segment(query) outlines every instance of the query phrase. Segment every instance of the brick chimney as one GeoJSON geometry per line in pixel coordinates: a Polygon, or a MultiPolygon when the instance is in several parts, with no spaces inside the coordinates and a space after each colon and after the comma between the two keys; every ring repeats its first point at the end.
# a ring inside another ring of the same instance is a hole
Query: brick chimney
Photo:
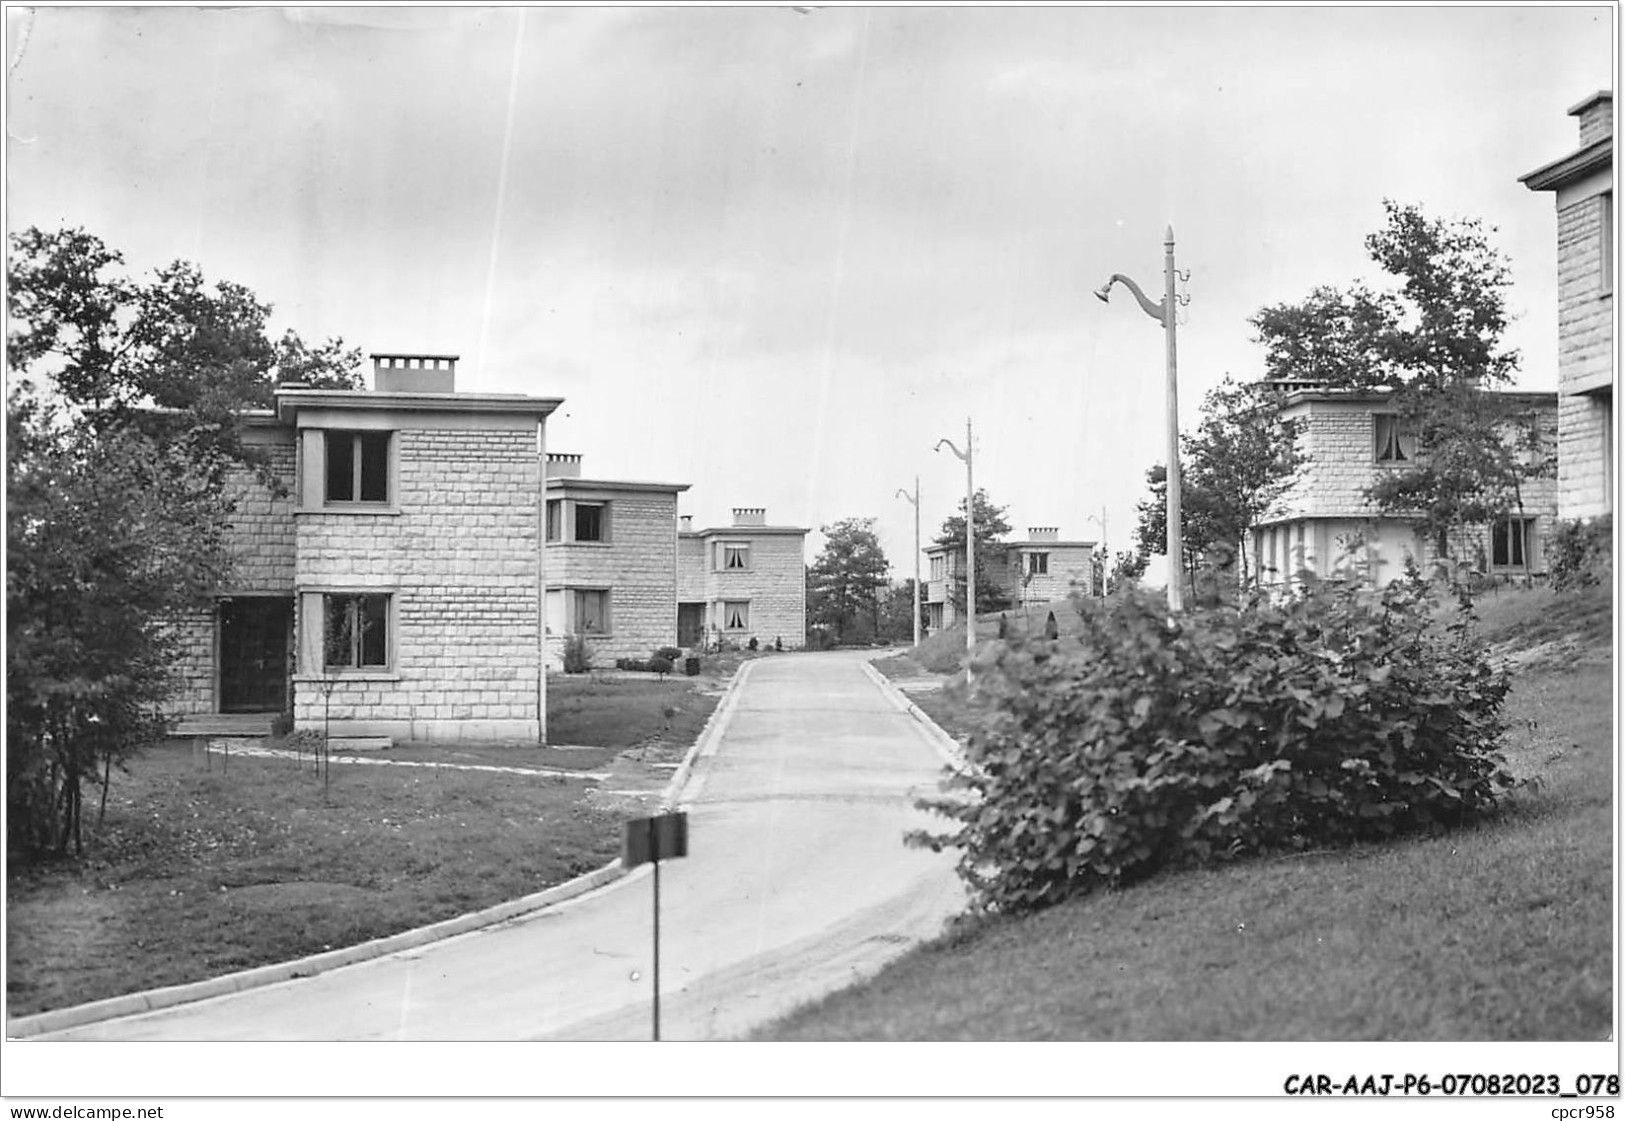
{"type": "Polygon", "coordinates": [[[766,526],[766,513],[765,508],[733,508],[734,526],[766,526]]]}
{"type": "Polygon", "coordinates": [[[547,453],[546,476],[550,478],[579,478],[581,474],[581,466],[582,456],[578,454],[556,453],[547,453]]]}
{"type": "Polygon", "coordinates": [[[1034,542],[1045,541],[1059,541],[1059,527],[1029,527],[1029,540],[1034,542]]]}
{"type": "Polygon", "coordinates": [[[1569,110],[1569,114],[1579,119],[1580,139],[1581,146],[1587,146],[1612,134],[1612,92],[1606,90],[1595,93],[1569,110]]]}

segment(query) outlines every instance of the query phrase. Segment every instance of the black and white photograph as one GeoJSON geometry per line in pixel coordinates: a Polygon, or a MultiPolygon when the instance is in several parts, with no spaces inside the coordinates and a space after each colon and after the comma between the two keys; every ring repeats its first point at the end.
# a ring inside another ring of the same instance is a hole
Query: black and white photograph
{"type": "Polygon", "coordinates": [[[1618,4],[5,5],[6,406],[5,1036],[0,1085],[10,1118],[534,1117],[551,1108],[823,1110],[848,1097],[922,1116],[1009,1109],[1273,1114],[1418,1101],[1449,1114],[1606,1121],[1620,1101],[1618,929],[1614,113],[1618,4]]]}

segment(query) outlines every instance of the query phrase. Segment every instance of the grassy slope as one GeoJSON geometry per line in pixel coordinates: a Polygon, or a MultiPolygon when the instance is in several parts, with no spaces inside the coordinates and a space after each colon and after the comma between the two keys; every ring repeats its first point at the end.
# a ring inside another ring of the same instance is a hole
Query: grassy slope
{"type": "MultiPolygon", "coordinates": [[[[144,754],[113,781],[104,828],[88,833],[86,861],[31,869],[7,867],[7,1014],[15,1016],[276,962],[388,935],[532,893],[607,863],[618,855],[623,806],[592,796],[582,780],[431,768],[332,765],[326,785],[309,761],[208,757],[179,742],[144,754]]],[[[585,751],[475,745],[413,745],[387,754],[402,760],[577,769],[611,766],[625,749],[675,762],[715,707],[714,681],[601,680],[559,677],[550,681],[550,722],[556,743],[613,745],[585,751]]],[[[649,780],[662,785],[670,771],[655,771],[649,780]]]]}
{"type": "MultiPolygon", "coordinates": [[[[1031,917],[991,921],[915,951],[873,981],[800,1010],[756,1037],[785,1040],[1311,1040],[1599,1039],[1609,1031],[1614,1001],[1611,986],[1613,774],[1612,667],[1597,642],[1608,638],[1609,599],[1601,592],[1560,601],[1538,592],[1493,597],[1481,607],[1486,641],[1532,646],[1562,635],[1590,635],[1589,658],[1532,665],[1518,680],[1508,711],[1518,729],[1509,744],[1509,761],[1519,775],[1536,775],[1493,821],[1449,836],[1169,875],[1129,890],[1079,899],[1031,917]]],[[[926,707],[953,702],[918,696],[926,707]]]]}

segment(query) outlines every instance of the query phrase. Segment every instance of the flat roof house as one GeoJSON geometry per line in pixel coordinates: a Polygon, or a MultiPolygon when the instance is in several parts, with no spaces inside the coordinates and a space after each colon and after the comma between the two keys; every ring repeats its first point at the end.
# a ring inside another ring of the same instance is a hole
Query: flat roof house
{"type": "Polygon", "coordinates": [[[1558,516],[1567,520],[1611,513],[1614,501],[1613,416],[1615,225],[1612,172],[1613,120],[1611,91],[1599,91],[1569,109],[1569,114],[1578,118],[1580,148],[1520,178],[1530,190],[1554,192],[1557,219],[1558,297],[1558,516]]]}
{"type": "Polygon", "coordinates": [[[550,453],[546,459],[547,627],[550,666],[562,668],[564,643],[573,636],[585,640],[592,666],[606,666],[621,658],[648,658],[657,647],[679,645],[677,618],[677,501],[689,484],[648,483],[581,478],[582,456],[550,453]]]}
{"type": "Polygon", "coordinates": [[[744,647],[754,638],[761,647],[799,648],[804,644],[806,627],[805,527],[769,525],[764,507],[736,507],[731,525],[694,530],[691,517],[683,516],[678,536],[677,645],[686,648],[715,647],[725,642],[744,647]]]}
{"type": "MultiPolygon", "coordinates": [[[[1320,576],[1355,575],[1380,587],[1403,575],[1409,560],[1425,571],[1438,560],[1436,543],[1419,536],[1411,519],[1381,513],[1364,495],[1384,471],[1402,469],[1420,453],[1414,433],[1406,429],[1386,392],[1333,389],[1307,380],[1269,383],[1283,392],[1280,416],[1298,423],[1299,449],[1306,461],[1274,507],[1249,532],[1248,547],[1253,570],[1263,584],[1284,584],[1304,569],[1320,576]]],[[[1485,575],[1543,574],[1546,570],[1544,542],[1556,509],[1556,481],[1548,477],[1525,481],[1522,514],[1485,527],[1470,527],[1450,544],[1454,560],[1467,562],[1485,575]]],[[[1520,425],[1532,425],[1539,442],[1520,439],[1530,457],[1556,440],[1556,395],[1549,392],[1505,392],[1496,395],[1511,405],[1520,425]]]]}
{"type": "MultiPolygon", "coordinates": [[[[1029,527],[1027,540],[1002,543],[991,577],[1016,608],[1063,599],[1077,589],[1087,595],[1097,594],[1093,570],[1093,556],[1097,543],[1092,540],[1061,540],[1058,527],[1029,527]]],[[[928,625],[933,632],[956,624],[962,617],[953,600],[954,584],[964,578],[965,557],[963,547],[932,544],[923,549],[929,564],[929,576],[924,591],[928,625]]]]}
{"type": "Polygon", "coordinates": [[[543,481],[546,418],[561,404],[558,398],[457,392],[454,355],[374,354],[371,391],[336,391],[285,384],[275,392],[273,409],[246,417],[247,441],[263,449],[285,493],[278,495],[247,470],[232,479],[239,503],[233,531],[237,570],[211,610],[181,623],[188,647],[177,711],[183,714],[262,714],[291,711],[297,728],[323,730],[335,737],[545,741],[545,651],[541,633],[543,481]]]}

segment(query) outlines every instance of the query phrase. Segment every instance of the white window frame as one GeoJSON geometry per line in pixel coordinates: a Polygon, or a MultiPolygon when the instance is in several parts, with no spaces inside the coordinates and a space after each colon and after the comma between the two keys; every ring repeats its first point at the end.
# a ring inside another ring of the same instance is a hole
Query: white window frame
{"type": "Polygon", "coordinates": [[[320,632],[320,673],[325,676],[392,673],[395,669],[398,631],[396,605],[396,597],[392,591],[374,589],[330,590],[315,593],[319,606],[320,632]],[[351,601],[347,614],[352,618],[357,602],[365,598],[384,600],[383,623],[385,630],[383,646],[384,661],[380,663],[368,663],[360,661],[359,637],[353,634],[350,639],[354,661],[328,662],[333,643],[327,628],[330,615],[330,602],[336,600],[351,601]]]}
{"type": "Polygon", "coordinates": [[[1049,571],[1049,551],[1036,551],[1027,553],[1026,575],[1030,577],[1047,576],[1049,571]]]}
{"type": "Polygon", "coordinates": [[[1397,414],[1377,413],[1373,415],[1373,459],[1377,464],[1390,466],[1416,462],[1418,456],[1418,440],[1414,432],[1406,432],[1403,418],[1397,414]],[[1397,454],[1385,456],[1384,452],[1390,448],[1397,454]]]}
{"type": "Polygon", "coordinates": [[[751,556],[750,543],[746,541],[728,540],[714,542],[713,571],[731,573],[751,571],[751,556]],[[736,557],[741,561],[738,565],[729,563],[736,557]]]}
{"type": "Polygon", "coordinates": [[[570,540],[575,543],[598,544],[607,544],[611,542],[611,503],[606,500],[588,500],[576,499],[571,502],[568,520],[570,540]],[[597,537],[584,538],[579,535],[580,523],[580,512],[583,507],[595,508],[599,510],[599,532],[597,537]]]}
{"type": "Polygon", "coordinates": [[[386,430],[352,429],[323,429],[321,494],[324,506],[340,508],[387,508],[393,503],[395,490],[395,465],[397,441],[393,432],[386,430]],[[371,438],[382,438],[384,442],[384,498],[361,499],[365,460],[362,451],[362,441],[371,438]],[[351,449],[351,498],[334,498],[330,490],[329,458],[335,441],[347,438],[351,449]]]}
{"type": "Polygon", "coordinates": [[[1528,516],[1522,517],[1513,516],[1492,521],[1490,528],[1490,566],[1492,571],[1505,572],[1515,571],[1522,572],[1527,567],[1532,571],[1534,567],[1534,549],[1537,518],[1528,516]],[[1508,559],[1502,563],[1495,559],[1499,538],[1507,547],[1508,559]],[[1518,526],[1521,531],[1513,536],[1513,526],[1518,526]],[[1514,560],[1513,553],[1520,554],[1514,560]]]}
{"type": "Polygon", "coordinates": [[[1609,190],[1598,195],[1599,219],[1599,297],[1611,296],[1614,288],[1614,218],[1613,191],[1609,190]]]}
{"type": "Polygon", "coordinates": [[[566,620],[567,633],[573,636],[600,638],[612,636],[614,632],[612,589],[605,587],[580,587],[567,589],[566,604],[567,611],[566,620]],[[584,596],[600,597],[599,614],[601,621],[601,629],[592,630],[582,627],[584,596]]]}
{"type": "Polygon", "coordinates": [[[720,610],[721,628],[724,633],[735,634],[749,632],[751,628],[750,615],[751,600],[722,600],[720,604],[720,610]],[[732,609],[737,609],[740,613],[740,621],[738,626],[732,625],[731,621],[733,613],[732,609]]]}

